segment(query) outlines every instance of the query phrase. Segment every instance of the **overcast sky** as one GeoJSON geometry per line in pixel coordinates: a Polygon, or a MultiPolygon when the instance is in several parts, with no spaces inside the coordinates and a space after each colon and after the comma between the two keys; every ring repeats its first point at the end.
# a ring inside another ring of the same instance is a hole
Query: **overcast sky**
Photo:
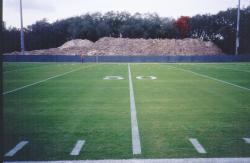
{"type": "MultiPolygon", "coordinates": [[[[236,7],[238,0],[23,0],[23,5],[24,25],[26,26],[44,18],[46,18],[49,22],[53,22],[59,19],[61,19],[79,15],[89,12],[94,12],[98,11],[104,13],[111,10],[116,11],[127,11],[131,13],[139,12],[142,13],[155,12],[163,17],[171,17],[176,18],[182,15],[188,16],[192,16],[198,14],[202,14],[207,13],[214,14],[221,10],[225,10],[228,8],[236,7]]],[[[7,27],[11,26],[14,27],[20,27],[19,6],[19,0],[3,0],[3,19],[6,23],[7,27]]],[[[241,0],[242,7],[246,7],[250,5],[250,0],[241,0]]]]}

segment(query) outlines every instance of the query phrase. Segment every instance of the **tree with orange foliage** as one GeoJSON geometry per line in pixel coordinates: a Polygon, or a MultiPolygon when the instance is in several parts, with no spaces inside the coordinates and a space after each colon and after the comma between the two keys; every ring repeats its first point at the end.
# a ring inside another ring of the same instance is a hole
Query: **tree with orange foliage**
{"type": "Polygon", "coordinates": [[[175,24],[178,29],[180,33],[182,38],[185,38],[186,37],[188,32],[190,28],[188,21],[189,21],[190,17],[186,16],[182,16],[176,20],[175,24]]]}

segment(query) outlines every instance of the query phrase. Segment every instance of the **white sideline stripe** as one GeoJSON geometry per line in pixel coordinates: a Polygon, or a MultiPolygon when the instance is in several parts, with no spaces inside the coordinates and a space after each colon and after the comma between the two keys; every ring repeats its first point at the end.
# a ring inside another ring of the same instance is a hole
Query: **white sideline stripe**
{"type": "Polygon", "coordinates": [[[198,153],[205,154],[206,152],[202,145],[200,144],[198,140],[194,138],[190,138],[189,140],[195,148],[196,149],[198,153]]]}
{"type": "Polygon", "coordinates": [[[13,156],[27,144],[28,144],[28,141],[22,141],[20,142],[12,149],[7,153],[4,155],[7,157],[12,157],[13,156]]]}
{"type": "Polygon", "coordinates": [[[73,156],[79,155],[80,152],[85,143],[85,140],[78,140],[76,144],[75,145],[75,146],[70,154],[71,155],[75,155],[73,156]]]}
{"type": "Polygon", "coordinates": [[[61,74],[56,75],[40,81],[30,84],[17,88],[16,89],[4,92],[3,95],[4,95],[18,91],[28,87],[36,85],[40,83],[48,81],[48,80],[63,76],[73,72],[78,71],[81,69],[92,67],[94,66],[89,66],[87,67],[80,68],[73,70],[72,70],[68,72],[61,74]]]}
{"type": "Polygon", "coordinates": [[[250,144],[250,138],[243,138],[247,144],[250,144]]]}
{"type": "Polygon", "coordinates": [[[132,138],[132,146],[133,154],[141,154],[141,147],[139,131],[138,127],[137,116],[135,102],[133,86],[132,79],[131,75],[130,64],[128,64],[129,81],[130,100],[131,119],[132,138]]]}
{"type": "Polygon", "coordinates": [[[248,157],[244,158],[190,158],[172,159],[136,159],[118,160],[74,160],[56,161],[7,161],[3,163],[248,163],[250,162],[250,158],[248,157]]]}
{"type": "Polygon", "coordinates": [[[176,69],[180,69],[180,70],[188,72],[194,74],[198,76],[202,76],[200,77],[211,79],[216,81],[221,82],[225,84],[226,84],[236,87],[249,91],[250,91],[250,88],[248,88],[234,84],[233,84],[229,82],[228,82],[215,78],[202,74],[194,72],[190,70],[188,70],[181,68],[175,67],[176,69]]]}

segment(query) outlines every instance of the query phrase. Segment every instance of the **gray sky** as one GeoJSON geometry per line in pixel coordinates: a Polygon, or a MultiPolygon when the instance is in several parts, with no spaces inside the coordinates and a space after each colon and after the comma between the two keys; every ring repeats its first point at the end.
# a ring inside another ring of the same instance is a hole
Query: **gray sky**
{"type": "MultiPolygon", "coordinates": [[[[111,10],[116,11],[127,11],[131,13],[140,12],[140,13],[155,12],[164,17],[171,17],[176,18],[182,15],[188,16],[192,16],[198,14],[202,14],[207,13],[214,14],[221,10],[225,10],[228,8],[236,7],[238,0],[23,0],[23,5],[24,25],[26,26],[44,18],[46,18],[49,22],[53,22],[59,19],[61,19],[79,15],[89,12],[94,12],[98,11],[104,13],[111,10]]],[[[20,27],[19,6],[19,0],[3,0],[3,19],[6,23],[7,27],[11,26],[14,27],[20,27]]],[[[250,5],[250,0],[241,0],[242,7],[250,5]]]]}

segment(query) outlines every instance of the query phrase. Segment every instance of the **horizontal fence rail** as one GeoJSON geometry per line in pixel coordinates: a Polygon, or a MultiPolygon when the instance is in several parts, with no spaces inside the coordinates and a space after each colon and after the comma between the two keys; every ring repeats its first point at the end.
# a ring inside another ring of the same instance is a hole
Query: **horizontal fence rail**
{"type": "Polygon", "coordinates": [[[139,63],[144,62],[156,62],[163,63],[168,62],[172,63],[179,62],[250,62],[250,55],[204,55],[182,56],[118,56],[120,55],[114,56],[88,56],[68,55],[3,55],[3,61],[6,62],[83,62],[85,63],[90,62],[94,63],[95,62],[135,62],[139,63]]]}

